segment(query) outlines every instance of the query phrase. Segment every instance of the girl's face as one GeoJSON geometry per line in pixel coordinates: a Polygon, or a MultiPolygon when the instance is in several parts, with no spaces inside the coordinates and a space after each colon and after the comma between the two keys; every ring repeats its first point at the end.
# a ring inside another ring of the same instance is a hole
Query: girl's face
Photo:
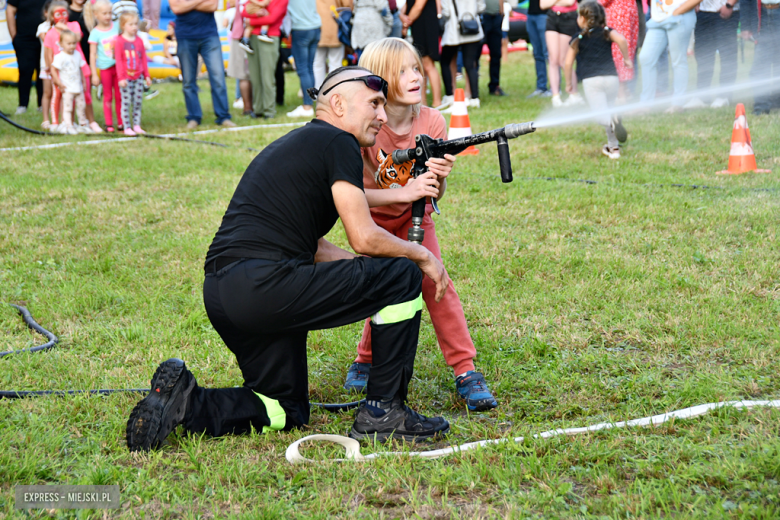
{"type": "Polygon", "coordinates": [[[170,36],[175,36],[175,29],[173,25],[169,24],[167,28],[167,34],[170,36]]]}
{"type": "Polygon", "coordinates": [[[70,4],[83,7],[83,6],[86,2],[86,0],[71,0],[70,4]]]}
{"type": "Polygon", "coordinates": [[[63,23],[64,24],[68,22],[68,15],[67,8],[59,6],[52,10],[51,15],[52,21],[55,25],[59,23],[63,23]]]}
{"type": "Polygon", "coordinates": [[[138,19],[131,19],[125,23],[123,30],[124,34],[133,37],[137,35],[138,29],[138,19]]]}
{"type": "Polygon", "coordinates": [[[111,23],[111,19],[112,15],[110,7],[102,4],[96,8],[95,16],[101,26],[109,26],[111,23]]]}
{"type": "Polygon", "coordinates": [[[399,97],[394,100],[394,104],[409,105],[413,105],[421,103],[423,99],[423,92],[424,78],[422,72],[419,67],[416,57],[410,52],[408,52],[399,73],[398,83],[399,97]]]}
{"type": "Polygon", "coordinates": [[[588,28],[587,27],[587,22],[585,18],[583,16],[579,15],[578,14],[577,21],[577,25],[582,29],[588,28]]]}
{"type": "Polygon", "coordinates": [[[61,43],[61,47],[64,52],[69,55],[73,54],[76,48],[77,42],[76,38],[70,38],[64,39],[61,43]]]}

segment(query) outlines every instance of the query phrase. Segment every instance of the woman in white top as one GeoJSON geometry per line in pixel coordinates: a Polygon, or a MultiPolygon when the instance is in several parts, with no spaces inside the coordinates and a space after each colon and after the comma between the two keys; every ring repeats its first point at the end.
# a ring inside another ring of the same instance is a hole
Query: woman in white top
{"type": "Polygon", "coordinates": [[[459,50],[463,56],[463,64],[470,88],[471,98],[468,102],[468,106],[478,108],[480,105],[478,87],[478,72],[477,65],[481,52],[484,35],[479,18],[479,13],[485,9],[485,0],[441,0],[441,7],[442,17],[446,20],[444,32],[442,36],[441,71],[446,95],[445,100],[452,100],[454,84],[451,65],[456,58],[459,50]],[[478,30],[473,34],[463,34],[462,25],[463,20],[478,30]]]}
{"type": "Polygon", "coordinates": [[[687,50],[691,35],[696,24],[696,15],[693,9],[703,0],[651,0],[651,19],[647,24],[647,31],[639,58],[641,67],[642,85],[641,102],[648,102],[655,99],[657,83],[657,61],[668,45],[673,73],[673,86],[672,107],[667,111],[674,112],[682,110],[682,101],[688,85],[688,73],[687,50]]]}

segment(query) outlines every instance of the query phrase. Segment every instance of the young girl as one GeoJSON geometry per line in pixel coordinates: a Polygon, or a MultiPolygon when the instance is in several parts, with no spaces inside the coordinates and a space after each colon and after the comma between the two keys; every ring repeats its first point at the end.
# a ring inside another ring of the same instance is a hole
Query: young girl
{"type": "MultiPolygon", "coordinates": [[[[62,0],[54,0],[50,6],[51,19],[53,26],[44,37],[44,55],[47,67],[50,71],[51,64],[55,56],[61,52],[60,39],[60,33],[65,30],[70,30],[80,38],[82,33],[78,22],[69,22],[67,4],[62,0]]],[[[53,84],[51,106],[51,125],[57,125],[59,118],[60,102],[63,94],[57,86],[53,84]]],[[[90,111],[86,115],[90,123],[87,128],[78,128],[79,131],[90,132],[102,132],[101,128],[90,117],[90,111]]],[[[81,70],[89,78],[90,71],[80,46],[75,49],[84,61],[85,65],[81,70]]],[[[90,89],[84,89],[85,104],[91,105],[91,96],[90,89]]]]}
{"type": "Polygon", "coordinates": [[[85,89],[85,79],[81,69],[86,63],[81,53],[75,52],[79,42],[79,37],[73,32],[66,29],[61,32],[59,41],[61,50],[53,59],[51,66],[52,81],[58,88],[62,94],[63,114],[62,123],[59,127],[59,133],[74,135],[79,132],[73,125],[72,115],[75,102],[80,128],[88,128],[85,110],[86,105],[84,93],[85,89]]]}
{"type": "Polygon", "coordinates": [[[578,28],[576,23],[577,13],[577,0],[540,0],[540,9],[548,9],[545,36],[549,59],[549,77],[552,94],[552,107],[559,107],[564,105],[578,105],[584,102],[582,98],[577,92],[577,77],[573,77],[573,89],[569,90],[567,81],[567,89],[570,93],[570,97],[563,103],[560,96],[561,70],[565,62],[569,40],[577,34],[578,28]]]}
{"type": "Polygon", "coordinates": [[[90,63],[92,74],[92,86],[102,85],[103,91],[103,108],[106,127],[106,132],[115,133],[112,114],[112,100],[115,104],[118,128],[123,131],[123,121],[121,115],[121,100],[115,62],[113,45],[118,32],[118,25],[112,22],[112,6],[109,0],[97,0],[93,7],[94,14],[97,24],[93,29],[89,36],[90,50],[90,63]]]}
{"type": "Polygon", "coordinates": [[[144,85],[151,86],[151,80],[147,64],[147,59],[143,41],[137,36],[139,19],[137,14],[130,11],[124,11],[119,18],[119,25],[120,35],[115,38],[114,43],[117,76],[121,94],[122,118],[126,125],[124,134],[131,136],[145,133],[140,124],[144,85]],[[130,126],[132,121],[132,130],[130,126]]]}
{"type": "MultiPolygon", "coordinates": [[[[68,18],[70,22],[78,22],[80,30],[80,49],[86,61],[90,54],[90,49],[88,41],[89,36],[92,29],[95,25],[94,15],[92,11],[92,3],[88,0],[68,0],[69,5],[68,10],[68,18]]],[[[98,133],[102,131],[99,125],[95,122],[91,91],[91,72],[88,61],[83,70],[86,80],[85,98],[86,102],[86,114],[91,128],[98,133]]]]}
{"type": "Polygon", "coordinates": [[[41,40],[41,47],[40,68],[44,91],[41,104],[43,120],[40,126],[45,130],[49,130],[50,126],[50,111],[49,109],[52,97],[52,89],[51,76],[45,58],[45,48],[43,45],[45,36],[51,28],[51,24],[50,9],[51,1],[47,1],[44,5],[43,11],[44,21],[37,27],[36,36],[41,40]]]}
{"type": "MultiPolygon", "coordinates": [[[[591,109],[597,113],[608,110],[618,95],[619,83],[617,72],[612,56],[612,46],[613,42],[619,47],[625,67],[630,69],[634,66],[629,56],[627,40],[620,34],[605,25],[606,16],[604,8],[595,1],[590,1],[579,6],[577,23],[581,31],[571,39],[565,63],[567,90],[573,88],[572,67],[576,56],[578,65],[577,70],[578,77],[582,80],[584,92],[591,109]]],[[[627,139],[627,134],[619,119],[604,115],[597,120],[606,130],[608,142],[602,149],[602,153],[612,159],[620,159],[620,150],[618,141],[623,142],[627,139]]]]}
{"type": "Polygon", "coordinates": [[[163,56],[152,56],[152,62],[157,63],[171,65],[180,68],[180,62],[177,56],[177,42],[175,34],[175,24],[173,21],[168,24],[167,33],[163,42],[163,56]]]}
{"type": "MultiPolygon", "coordinates": [[[[446,124],[444,118],[434,109],[422,106],[425,90],[422,59],[414,47],[403,39],[387,38],[370,43],[365,49],[358,64],[387,79],[389,85],[386,109],[388,122],[382,128],[373,147],[363,149],[364,169],[364,187],[374,220],[377,224],[396,236],[406,239],[408,230],[411,226],[411,203],[423,197],[443,197],[446,187],[446,178],[453,166],[456,157],[448,155],[441,159],[431,159],[427,164],[430,171],[414,180],[410,176],[412,162],[394,166],[391,155],[394,150],[414,147],[414,135],[427,134],[434,138],[446,138],[446,124]]],[[[461,303],[451,281],[443,299],[436,303],[434,284],[427,278],[423,281],[422,295],[428,309],[445,360],[454,370],[457,392],[464,398],[469,409],[475,411],[495,408],[498,404],[489,390],[482,374],[474,371],[475,348],[468,329],[461,303]]],[[[355,363],[349,368],[345,389],[364,391],[372,360],[370,327],[366,322],[355,363]]],[[[440,260],[441,256],[433,221],[430,216],[433,208],[428,203],[422,226],[425,231],[423,244],[440,260]]]]}

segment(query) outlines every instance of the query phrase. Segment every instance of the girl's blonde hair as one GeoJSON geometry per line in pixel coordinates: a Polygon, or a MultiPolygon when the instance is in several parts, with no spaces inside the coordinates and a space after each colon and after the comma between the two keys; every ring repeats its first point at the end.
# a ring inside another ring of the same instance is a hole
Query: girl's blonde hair
{"type": "Polygon", "coordinates": [[[95,14],[99,6],[107,7],[110,12],[113,6],[109,0],[100,0],[90,1],[88,0],[84,6],[83,14],[85,23],[90,32],[97,24],[97,21],[95,17],[95,14]]]}
{"type": "MultiPolygon", "coordinates": [[[[416,48],[405,40],[398,38],[386,38],[370,43],[364,50],[358,64],[383,78],[388,82],[388,103],[393,102],[401,97],[401,86],[399,85],[400,73],[409,53],[413,55],[420,72],[424,76],[422,60],[416,48]]],[[[413,115],[419,115],[421,108],[421,103],[413,106],[413,115]]],[[[425,79],[420,88],[425,89],[425,79]]]]}
{"type": "Polygon", "coordinates": [[[120,14],[119,20],[119,30],[122,34],[124,27],[129,21],[134,20],[139,20],[138,14],[132,11],[125,11],[120,14]]]}

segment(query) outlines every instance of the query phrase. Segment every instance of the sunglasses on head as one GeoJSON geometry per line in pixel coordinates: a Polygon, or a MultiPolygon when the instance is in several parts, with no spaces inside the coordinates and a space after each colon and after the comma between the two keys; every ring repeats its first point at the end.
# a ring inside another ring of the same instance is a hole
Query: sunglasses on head
{"type": "Polygon", "coordinates": [[[362,82],[369,88],[374,91],[383,93],[386,99],[388,95],[388,83],[382,77],[375,75],[366,75],[347,79],[340,81],[321,92],[316,88],[311,88],[307,89],[307,92],[312,99],[316,99],[318,95],[325,95],[336,87],[344,83],[358,81],[362,82]]]}

